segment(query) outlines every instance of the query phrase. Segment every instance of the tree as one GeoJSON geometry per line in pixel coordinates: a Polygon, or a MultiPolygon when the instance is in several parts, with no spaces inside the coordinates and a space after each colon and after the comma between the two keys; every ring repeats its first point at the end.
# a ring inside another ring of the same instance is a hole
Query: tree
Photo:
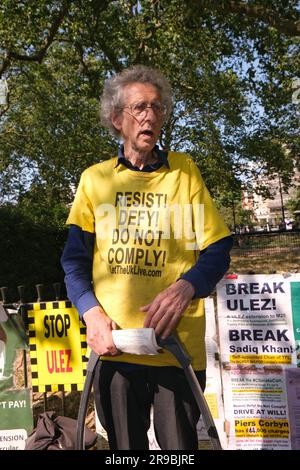
{"type": "Polygon", "coordinates": [[[260,1],[258,2],[227,1],[209,0],[210,1],[200,0],[192,0],[189,2],[191,6],[198,7],[203,12],[206,10],[211,11],[223,16],[226,15],[236,14],[246,20],[255,23],[261,21],[275,28],[280,32],[289,36],[300,36],[300,25],[299,16],[297,20],[296,13],[297,1],[281,2],[260,1]]]}
{"type": "Polygon", "coordinates": [[[293,197],[288,200],[286,204],[288,209],[292,215],[296,211],[300,211],[300,186],[298,186],[293,197]]]}
{"type": "Polygon", "coordinates": [[[174,92],[175,110],[160,136],[163,147],[189,151],[198,163],[211,191],[220,201],[236,187],[251,181],[258,171],[263,174],[279,173],[287,186],[291,176],[291,161],[299,162],[299,116],[291,99],[293,82],[299,69],[298,41],[295,37],[299,30],[297,2],[254,0],[248,2],[180,0],[105,1],[98,0],[50,1],[5,1],[0,5],[0,70],[9,81],[10,105],[2,114],[0,125],[0,161],[2,198],[22,201],[31,186],[52,194],[51,205],[69,203],[81,172],[87,166],[116,153],[116,143],[98,123],[98,99],[107,76],[135,63],[151,64],[162,69],[171,80],[174,92]]]}
{"type": "Polygon", "coordinates": [[[56,2],[35,1],[29,2],[22,2],[3,0],[0,12],[2,40],[1,48],[3,52],[2,62],[0,70],[0,76],[16,61],[31,62],[36,62],[41,63],[54,40],[60,27],[67,16],[72,2],[71,0],[63,0],[59,6],[56,2]],[[16,32],[18,32],[18,41],[16,44],[16,32]]]}
{"type": "Polygon", "coordinates": [[[37,296],[34,286],[36,284],[44,284],[46,287],[45,291],[47,299],[54,299],[54,294],[52,283],[57,282],[63,282],[63,272],[60,265],[60,258],[66,236],[66,229],[58,228],[54,226],[50,227],[42,223],[34,221],[31,217],[23,213],[20,208],[13,206],[2,206],[0,210],[1,238],[1,259],[0,286],[8,286],[8,301],[18,301],[17,285],[25,285],[26,289],[26,301],[35,301],[37,296]]]}

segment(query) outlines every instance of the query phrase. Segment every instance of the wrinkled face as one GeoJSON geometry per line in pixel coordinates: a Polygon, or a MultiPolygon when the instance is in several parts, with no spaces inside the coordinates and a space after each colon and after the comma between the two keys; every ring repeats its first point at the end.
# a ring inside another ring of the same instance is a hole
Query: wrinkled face
{"type": "Polygon", "coordinates": [[[153,85],[140,83],[136,82],[128,85],[124,89],[124,106],[121,112],[112,118],[113,125],[120,131],[124,144],[125,150],[134,150],[143,153],[151,152],[159,136],[163,122],[164,115],[161,106],[161,98],[159,92],[153,85]]]}

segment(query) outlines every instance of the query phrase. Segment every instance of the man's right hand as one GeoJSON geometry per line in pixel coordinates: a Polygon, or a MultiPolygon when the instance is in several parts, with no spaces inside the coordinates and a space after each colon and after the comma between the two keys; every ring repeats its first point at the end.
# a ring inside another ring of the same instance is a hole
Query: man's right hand
{"type": "Polygon", "coordinates": [[[99,306],[95,306],[85,312],[83,316],[85,322],[87,327],[87,343],[91,349],[101,356],[115,356],[121,354],[121,352],[117,350],[113,341],[112,334],[112,330],[118,329],[116,323],[110,318],[106,314],[103,309],[99,306]]]}

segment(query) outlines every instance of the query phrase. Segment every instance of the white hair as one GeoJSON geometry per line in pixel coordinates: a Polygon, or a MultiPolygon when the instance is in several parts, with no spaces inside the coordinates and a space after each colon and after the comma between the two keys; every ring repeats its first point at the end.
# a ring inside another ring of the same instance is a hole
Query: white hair
{"type": "Polygon", "coordinates": [[[128,85],[134,83],[141,83],[150,84],[158,90],[160,94],[162,103],[166,109],[166,113],[164,117],[164,122],[167,120],[171,112],[173,103],[172,98],[172,91],[169,82],[163,74],[159,71],[150,67],[141,65],[135,65],[106,80],[100,102],[100,114],[103,125],[108,128],[113,135],[119,138],[121,133],[116,129],[112,123],[112,116],[119,113],[124,105],[124,88],[128,85]]]}

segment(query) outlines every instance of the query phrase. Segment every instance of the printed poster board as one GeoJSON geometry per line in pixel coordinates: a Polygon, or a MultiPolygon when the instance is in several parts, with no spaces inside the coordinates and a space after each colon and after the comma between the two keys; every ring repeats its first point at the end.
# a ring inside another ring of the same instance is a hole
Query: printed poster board
{"type": "MultiPolygon", "coordinates": [[[[209,407],[216,426],[220,441],[223,449],[227,449],[227,437],[224,428],[225,419],[222,392],[221,374],[219,358],[220,352],[219,347],[219,343],[216,326],[215,311],[213,298],[205,298],[206,332],[205,337],[207,360],[205,398],[209,407]]],[[[211,443],[202,419],[201,416],[197,426],[198,432],[199,448],[211,448],[211,443]]]]}
{"type": "Polygon", "coordinates": [[[30,389],[17,389],[23,381],[24,377],[23,368],[24,350],[28,350],[27,340],[23,323],[21,318],[15,309],[8,309],[4,315],[2,315],[3,321],[0,322],[0,451],[9,450],[23,450],[25,447],[25,441],[33,427],[33,421],[30,389]]]}
{"type": "Polygon", "coordinates": [[[24,450],[25,446],[25,441],[32,430],[33,426],[32,409],[29,389],[24,389],[20,390],[8,390],[0,392],[0,451],[5,450],[24,450]]]}
{"type": "Polygon", "coordinates": [[[15,386],[16,370],[16,366],[19,361],[20,354],[22,354],[22,350],[28,350],[27,340],[23,324],[19,314],[17,314],[15,310],[8,310],[7,321],[0,321],[0,391],[5,391],[15,386]]]}
{"type": "Polygon", "coordinates": [[[85,356],[87,347],[86,340],[86,330],[78,315],[77,311],[68,300],[55,302],[34,303],[27,311],[28,319],[29,337],[30,355],[32,379],[32,392],[64,391],[83,390],[84,380],[86,373],[86,363],[88,359],[85,356]]]}
{"type": "Polygon", "coordinates": [[[287,450],[298,444],[291,432],[289,420],[289,384],[286,378],[286,370],[297,368],[297,348],[299,344],[299,334],[300,314],[299,307],[300,275],[237,275],[235,279],[231,278],[224,279],[217,285],[219,337],[220,341],[225,417],[229,426],[229,449],[266,449],[287,450]]]}

